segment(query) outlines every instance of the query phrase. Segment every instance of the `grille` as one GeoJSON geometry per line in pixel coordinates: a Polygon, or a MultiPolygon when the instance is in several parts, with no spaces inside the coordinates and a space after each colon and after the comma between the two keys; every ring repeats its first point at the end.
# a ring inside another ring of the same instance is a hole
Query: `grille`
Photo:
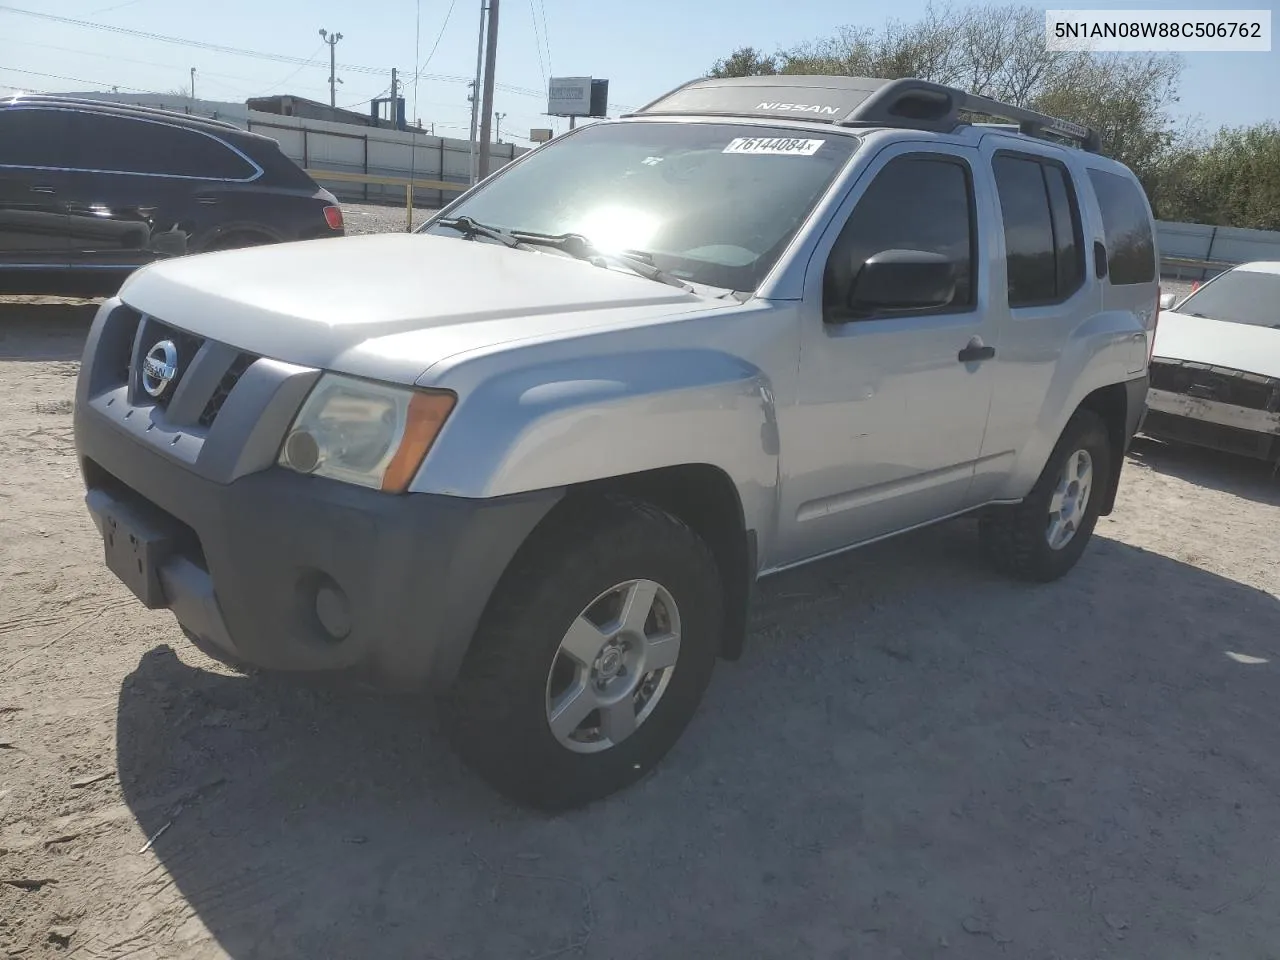
{"type": "Polygon", "coordinates": [[[250,354],[240,353],[236,357],[232,364],[220,380],[217,386],[204,407],[199,420],[201,426],[208,427],[212,425],[231,391],[256,358],[250,354]]]}
{"type": "MultiPolygon", "coordinates": [[[[144,316],[141,321],[143,326],[133,361],[138,372],[136,403],[145,404],[153,403],[156,407],[166,410],[202,347],[208,342],[212,346],[215,342],[183,331],[149,316],[144,316]],[[177,369],[174,377],[165,391],[157,399],[146,394],[140,383],[142,362],[150,349],[164,340],[172,340],[177,352],[177,369]]],[[[244,374],[259,357],[238,351],[226,369],[202,370],[199,383],[207,383],[203,373],[222,374],[215,386],[205,396],[203,385],[198,393],[189,398],[196,403],[203,403],[200,407],[188,406],[184,400],[182,417],[192,416],[195,408],[201,410],[196,423],[205,428],[212,426],[229,395],[244,374]]],[[[200,364],[225,363],[226,351],[220,349],[206,353],[200,364]]],[[[196,389],[196,382],[192,382],[191,389],[196,389]]]]}
{"type": "Polygon", "coordinates": [[[141,365],[148,352],[157,344],[167,340],[171,341],[176,348],[178,359],[176,374],[164,392],[157,398],[153,399],[143,391],[140,399],[150,400],[162,409],[167,408],[170,401],[196,353],[204,341],[199,337],[178,330],[151,318],[146,318],[136,362],[141,365]]]}
{"type": "Polygon", "coordinates": [[[1259,378],[1223,369],[1155,362],[1150,367],[1150,384],[1153,388],[1231,404],[1243,407],[1274,412],[1280,409],[1280,384],[1267,378],[1259,378]]]}

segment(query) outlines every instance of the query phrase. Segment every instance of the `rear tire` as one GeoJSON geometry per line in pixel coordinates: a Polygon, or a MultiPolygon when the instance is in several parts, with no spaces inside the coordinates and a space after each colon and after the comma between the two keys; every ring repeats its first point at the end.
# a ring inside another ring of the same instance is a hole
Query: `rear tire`
{"type": "Polygon", "coordinates": [[[446,730],[461,759],[496,789],[516,802],[546,810],[565,810],[606,796],[639,780],[661,760],[692,720],[710,678],[720,643],[723,619],[719,572],[707,545],[682,521],[650,504],[626,498],[608,497],[567,506],[531,537],[501,581],[477,631],[454,686],[442,703],[446,730]]]}
{"type": "Polygon", "coordinates": [[[1090,540],[1113,469],[1108,433],[1104,421],[1092,411],[1081,409],[1072,416],[1030,494],[1019,505],[991,508],[980,517],[979,534],[985,553],[996,570],[1016,579],[1035,582],[1050,582],[1063,576],[1075,566],[1090,540]]]}

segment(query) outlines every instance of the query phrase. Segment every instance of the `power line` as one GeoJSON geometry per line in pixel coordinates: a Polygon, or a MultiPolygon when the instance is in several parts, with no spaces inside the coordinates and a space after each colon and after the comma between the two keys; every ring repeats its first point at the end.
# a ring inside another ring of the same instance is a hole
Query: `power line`
{"type": "Polygon", "coordinates": [[[546,52],[547,70],[549,74],[553,71],[551,49],[549,37],[549,31],[547,25],[545,11],[545,0],[539,0],[539,4],[542,22],[542,33],[543,41],[546,47],[546,52]]]}
{"type": "Polygon", "coordinates": [[[380,98],[389,91],[389,87],[382,89],[371,97],[367,98],[363,98],[352,103],[337,108],[347,110],[361,105],[371,103],[372,101],[380,98]]]}
{"type": "MultiPolygon", "coordinates": [[[[214,52],[303,66],[315,64],[313,59],[241,48],[160,34],[112,25],[82,20],[0,4],[0,11],[66,24],[159,42],[170,43],[214,52]]],[[[496,87],[505,92],[542,99],[546,96],[546,91],[497,82],[496,87]]],[[[347,72],[383,76],[386,68],[361,65],[337,63],[336,67],[347,72]]],[[[466,84],[472,82],[470,77],[422,73],[419,78],[434,81],[466,84]]],[[[541,11],[543,22],[543,36],[548,48],[548,70],[552,69],[551,63],[549,37],[546,31],[545,10],[544,6],[541,11]]],[[[631,109],[626,105],[610,103],[611,107],[622,110],[631,109]]]]}
{"type": "MultiPolygon", "coordinates": [[[[81,20],[0,4],[0,11],[19,14],[36,18],[155,41],[175,44],[222,53],[291,64],[306,65],[311,61],[304,58],[218,44],[81,20]]],[[[345,71],[382,76],[386,72],[384,67],[337,63],[336,67],[345,71]]],[[[424,75],[423,78],[450,82],[468,83],[471,78],[447,75],[424,75]]],[[[520,94],[542,96],[541,91],[501,84],[503,89],[520,94]]]]}
{"type": "Polygon", "coordinates": [[[117,4],[89,13],[88,16],[95,17],[105,13],[114,11],[137,3],[140,0],[125,0],[125,2],[117,4]]]}
{"type": "MultiPolygon", "coordinates": [[[[410,182],[416,178],[416,169],[418,122],[418,95],[419,77],[425,63],[419,64],[421,31],[421,0],[415,0],[415,20],[414,71],[412,91],[413,101],[413,121],[411,125],[412,132],[410,144],[410,182]]],[[[406,232],[413,232],[413,204],[411,187],[406,187],[406,232]]],[[[453,9],[452,1],[436,41],[438,45],[453,9]]],[[[392,104],[393,114],[393,122],[397,105],[393,98],[392,104]]],[[[442,154],[440,176],[444,175],[442,154]]],[[[428,62],[435,51],[435,46],[428,56],[428,62]]]]}
{"type": "MultiPolygon", "coordinates": [[[[1,11],[108,32],[161,42],[171,43],[216,52],[286,63],[307,65],[306,59],[294,56],[270,53],[175,37],[106,24],[80,20],[0,4],[1,11]]],[[[354,72],[380,74],[386,72],[380,68],[343,64],[338,64],[342,69],[354,72]]]]}
{"type": "Polygon", "coordinates": [[[540,38],[537,14],[533,0],[529,0],[529,4],[533,29],[535,37],[535,47],[537,52],[540,71],[544,87],[547,87],[547,75],[544,61],[541,37],[540,38]]]}
{"type": "MultiPolygon", "coordinates": [[[[122,57],[112,53],[104,53],[97,51],[71,48],[22,39],[13,42],[27,46],[72,53],[81,56],[91,56],[110,60],[121,63],[129,63],[148,66],[168,70],[186,70],[184,66],[153,61],[122,57]]],[[[207,78],[216,78],[224,80],[235,80],[250,83],[257,83],[251,78],[205,71],[201,70],[201,76],[207,78]]],[[[235,89],[230,84],[222,84],[235,89]]]]}
{"type": "MultiPolygon", "coordinates": [[[[422,76],[422,72],[429,63],[437,50],[447,27],[457,0],[451,0],[445,19],[425,61],[416,66],[414,75],[415,91],[415,97],[417,80],[422,76]]],[[[415,40],[415,62],[418,55],[418,39],[416,35],[415,40]]]]}
{"type": "Polygon", "coordinates": [[[117,87],[137,93],[152,93],[159,94],[159,91],[142,89],[121,84],[112,84],[105,82],[75,77],[41,72],[5,66],[0,66],[0,71],[16,73],[41,77],[49,79],[54,79],[105,87],[117,87]]]}
{"type": "Polygon", "coordinates": [[[312,66],[319,65],[320,61],[315,60],[316,55],[325,44],[323,39],[307,59],[307,62],[299,66],[285,78],[266,88],[260,95],[266,95],[288,83],[304,69],[308,66],[312,66]]]}

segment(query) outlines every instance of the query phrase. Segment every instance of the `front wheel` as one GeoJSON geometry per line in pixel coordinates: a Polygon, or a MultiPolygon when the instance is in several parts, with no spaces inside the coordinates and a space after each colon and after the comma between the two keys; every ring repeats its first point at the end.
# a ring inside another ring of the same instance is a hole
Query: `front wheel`
{"type": "Polygon", "coordinates": [[[536,532],[506,573],[472,643],[455,687],[445,699],[446,727],[461,758],[503,794],[521,803],[552,811],[574,807],[625,788],[651,770],[672,747],[694,715],[715,664],[722,626],[721,584],[715,562],[703,541],[679,519],[647,503],[610,497],[567,507],[536,532]]]}
{"type": "Polygon", "coordinates": [[[994,567],[1013,578],[1046,583],[1064,576],[1079,560],[1095,527],[1104,493],[1112,475],[1111,450],[1107,429],[1102,419],[1090,410],[1078,410],[1070,419],[1031,493],[1019,505],[989,509],[980,519],[979,532],[985,552],[994,567]]]}

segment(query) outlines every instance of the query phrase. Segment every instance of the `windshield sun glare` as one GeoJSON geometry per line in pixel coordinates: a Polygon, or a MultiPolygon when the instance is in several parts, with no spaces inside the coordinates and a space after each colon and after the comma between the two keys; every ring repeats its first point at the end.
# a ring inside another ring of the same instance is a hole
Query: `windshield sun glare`
{"type": "MultiPolygon", "coordinates": [[[[512,234],[581,235],[600,253],[637,253],[661,272],[682,281],[738,291],[755,290],[861,143],[849,132],[833,130],[799,136],[795,129],[754,124],[629,121],[590,125],[547,144],[448,209],[441,219],[466,218],[512,234]]],[[[458,237],[458,231],[429,222],[423,230],[458,237]]]]}

